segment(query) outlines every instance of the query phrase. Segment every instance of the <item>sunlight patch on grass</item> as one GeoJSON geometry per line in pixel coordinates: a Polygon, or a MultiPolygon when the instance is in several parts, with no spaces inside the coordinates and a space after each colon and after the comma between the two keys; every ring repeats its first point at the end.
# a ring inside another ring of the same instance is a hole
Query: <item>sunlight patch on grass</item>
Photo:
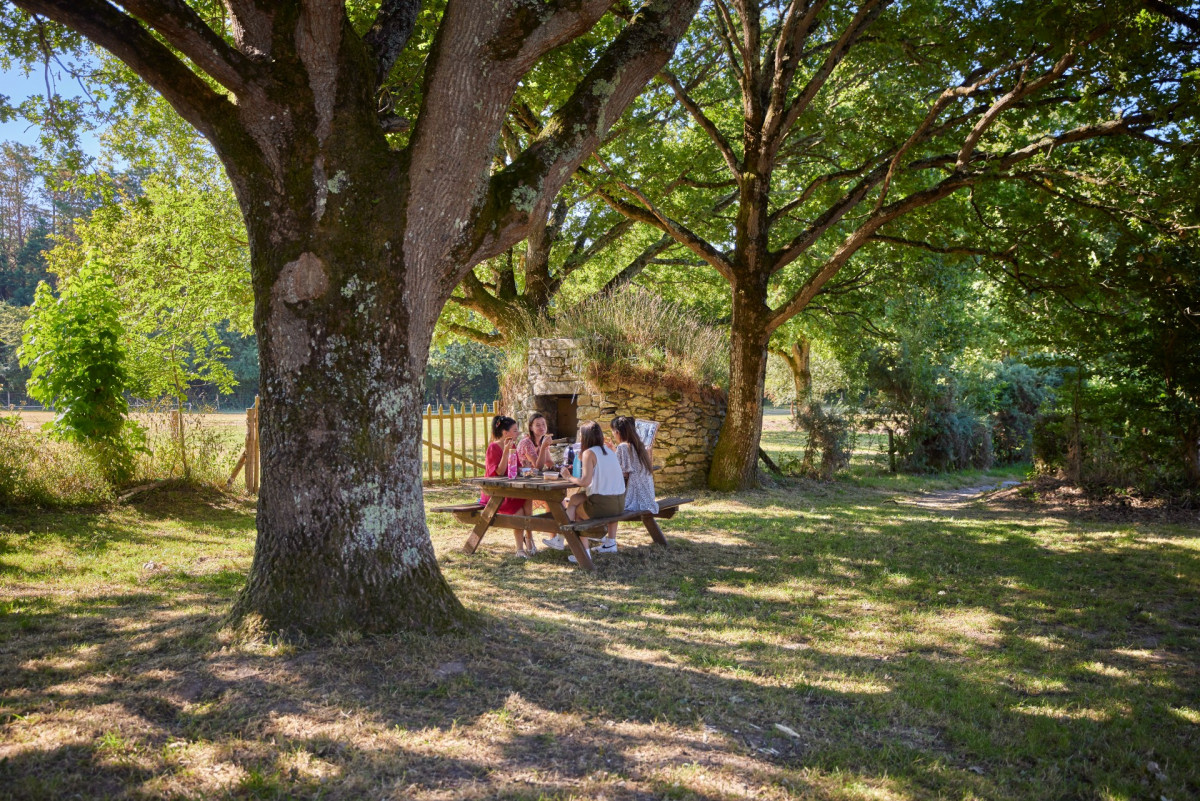
{"type": "Polygon", "coordinates": [[[1178,718],[1194,725],[1200,726],[1200,710],[1188,707],[1170,707],[1171,714],[1178,718]]]}
{"type": "Polygon", "coordinates": [[[1084,663],[1079,666],[1082,670],[1098,675],[1110,678],[1116,678],[1127,680],[1134,678],[1129,672],[1115,666],[1098,661],[1093,661],[1084,663]]]}
{"type": "Polygon", "coordinates": [[[1112,717],[1112,713],[1106,710],[1068,705],[1040,704],[1025,703],[1011,707],[1012,711],[1022,714],[1053,719],[1062,721],[1085,720],[1096,722],[1103,722],[1108,720],[1112,717]]]}

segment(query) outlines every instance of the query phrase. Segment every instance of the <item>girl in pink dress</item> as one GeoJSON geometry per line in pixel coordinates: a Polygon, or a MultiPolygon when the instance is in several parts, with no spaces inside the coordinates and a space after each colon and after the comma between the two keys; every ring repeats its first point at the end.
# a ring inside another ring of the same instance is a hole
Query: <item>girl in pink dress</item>
{"type": "MultiPolygon", "coordinates": [[[[492,441],[488,446],[485,456],[485,477],[494,477],[507,476],[509,456],[514,452],[519,432],[516,421],[507,416],[497,415],[492,419],[492,441]]],[[[497,513],[510,515],[521,514],[528,516],[531,512],[531,505],[530,501],[514,498],[507,498],[502,501],[497,513]]],[[[532,542],[532,534],[521,529],[513,529],[516,543],[516,556],[524,558],[536,552],[532,542]]],[[[481,493],[480,502],[486,506],[490,497],[485,493],[481,493]]]]}

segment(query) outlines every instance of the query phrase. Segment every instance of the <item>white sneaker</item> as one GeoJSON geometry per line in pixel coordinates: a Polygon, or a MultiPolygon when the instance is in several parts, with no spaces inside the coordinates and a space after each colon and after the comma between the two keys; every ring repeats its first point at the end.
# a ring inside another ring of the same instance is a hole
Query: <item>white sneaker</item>
{"type": "Polygon", "coordinates": [[[618,549],[616,540],[608,537],[604,537],[598,541],[598,545],[593,549],[595,553],[604,554],[612,554],[617,553],[618,549]]]}
{"type": "MultiPolygon", "coordinates": [[[[578,561],[573,554],[568,557],[568,561],[573,564],[578,564],[578,561]]],[[[592,553],[591,549],[586,549],[586,551],[590,557],[592,553]]]]}
{"type": "Polygon", "coordinates": [[[560,534],[552,538],[543,538],[543,543],[548,547],[558,550],[564,550],[566,547],[566,542],[564,537],[560,534]]]}

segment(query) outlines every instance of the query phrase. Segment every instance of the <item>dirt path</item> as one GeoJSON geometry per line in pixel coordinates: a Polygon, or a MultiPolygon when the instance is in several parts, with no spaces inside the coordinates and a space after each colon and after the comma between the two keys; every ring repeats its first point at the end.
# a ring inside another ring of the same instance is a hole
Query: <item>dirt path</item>
{"type": "Polygon", "coordinates": [[[964,508],[987,492],[1014,487],[1023,483],[1016,480],[1007,480],[1002,482],[950,490],[944,490],[925,493],[899,500],[900,504],[944,511],[956,511],[964,508]]]}

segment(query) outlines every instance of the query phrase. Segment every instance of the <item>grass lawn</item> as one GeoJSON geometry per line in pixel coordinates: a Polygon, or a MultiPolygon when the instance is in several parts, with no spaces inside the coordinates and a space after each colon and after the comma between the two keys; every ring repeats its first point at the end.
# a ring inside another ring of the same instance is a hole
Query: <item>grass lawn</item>
{"type": "MultiPolygon", "coordinates": [[[[149,493],[138,505],[107,510],[0,515],[0,798],[281,798],[934,799],[1189,799],[1200,794],[1200,529],[1178,525],[1076,521],[979,503],[915,503],[920,491],[995,479],[995,474],[937,481],[885,476],[824,485],[798,482],[737,496],[705,496],[663,526],[672,545],[664,550],[630,527],[617,556],[599,557],[594,576],[572,569],[558,551],[518,562],[508,533],[492,532],[472,558],[458,551],[467,532],[445,514],[430,516],[434,541],[449,581],[478,619],[474,629],[450,636],[345,637],[317,646],[230,642],[218,623],[243,581],[253,548],[253,506],[243,498],[179,491],[149,493]]],[[[426,496],[431,507],[467,497],[462,490],[438,489],[426,496]]]]}

